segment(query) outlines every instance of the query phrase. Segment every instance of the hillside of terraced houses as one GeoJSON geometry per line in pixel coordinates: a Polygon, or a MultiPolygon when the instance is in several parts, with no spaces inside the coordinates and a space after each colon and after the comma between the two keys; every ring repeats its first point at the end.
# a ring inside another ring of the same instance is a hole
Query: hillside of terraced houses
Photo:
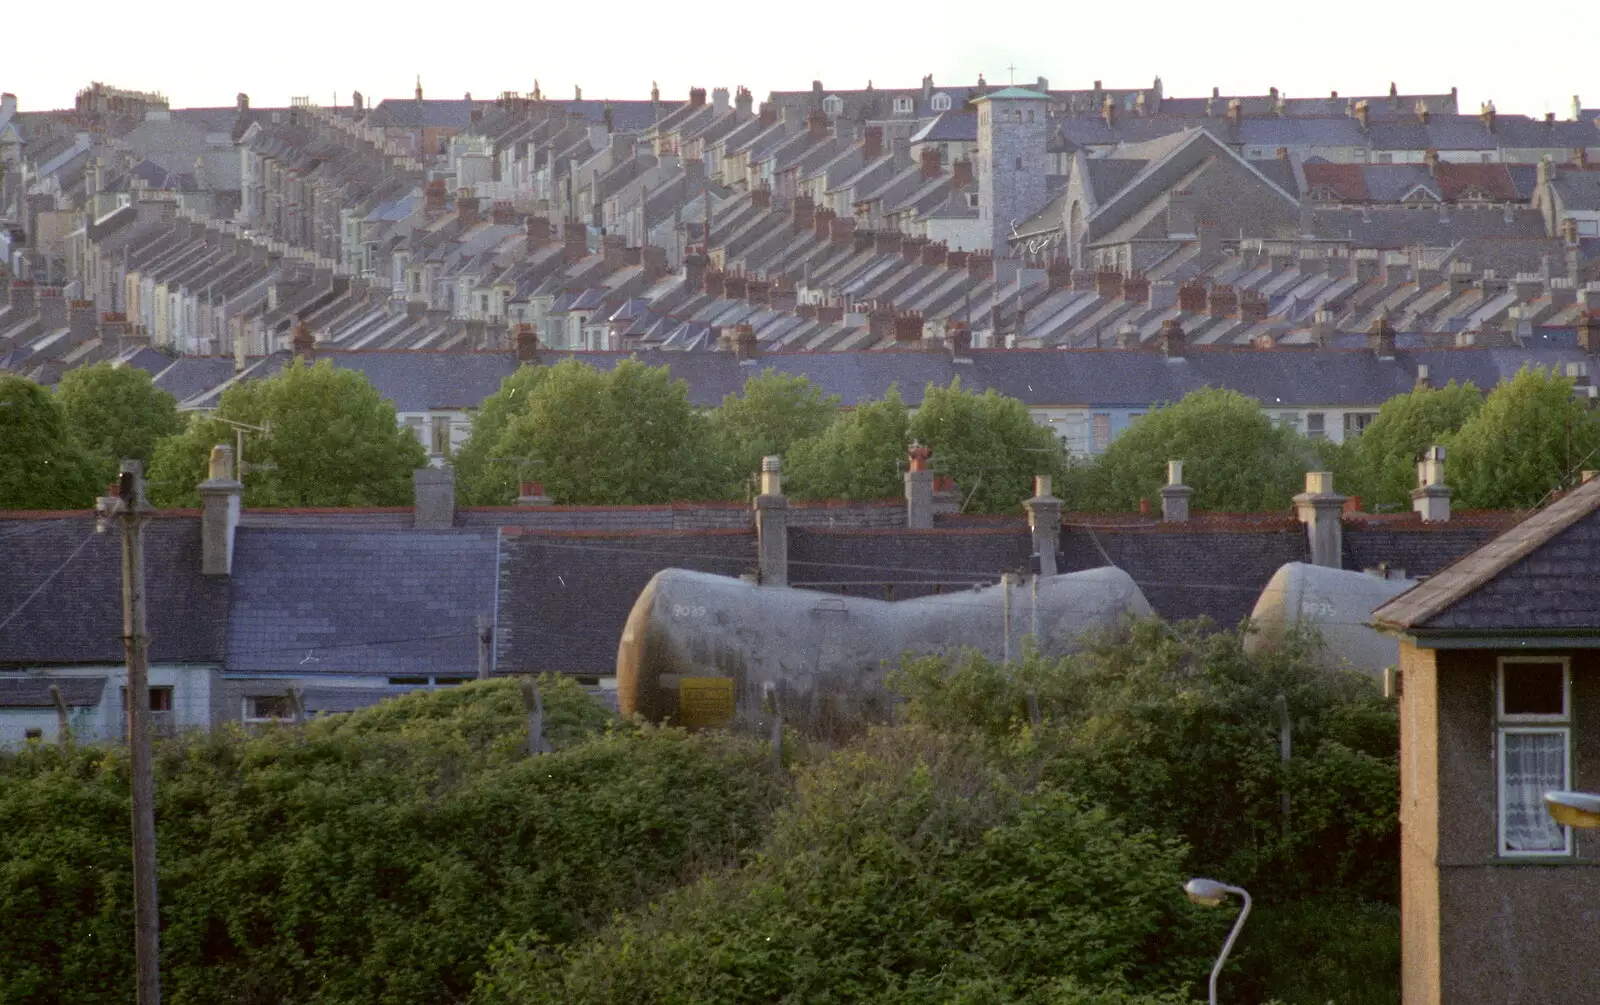
{"type": "Polygon", "coordinates": [[[1459,109],[1455,92],[1292,99],[1282,95],[1167,97],[1159,79],[1147,88],[940,85],[928,77],[917,88],[775,91],[760,103],[743,87],[624,102],[507,93],[493,99],[413,97],[321,107],[300,99],[287,108],[170,109],[164,97],[91,85],[70,112],[6,113],[0,132],[22,137],[3,193],[8,280],[0,291],[0,367],[51,385],[68,368],[109,358],[149,370],[190,408],[205,408],[231,379],[273,372],[292,351],[362,368],[411,418],[465,415],[516,365],[553,353],[660,355],[714,404],[720,368],[771,357],[854,399],[923,377],[1019,393],[1042,421],[1077,423],[1089,450],[1126,416],[1207,383],[1250,392],[1310,432],[1325,422],[1335,438],[1398,388],[1461,377],[1490,385],[1526,362],[1557,366],[1586,384],[1600,290],[1600,135],[1594,108],[1536,117],[1459,109]],[[1074,350],[1032,363],[1043,386],[990,373],[1003,349],[1074,350]],[[1318,372],[1354,369],[1323,397],[1287,376],[1311,360],[1280,351],[1318,352],[1318,372]],[[1151,369],[1151,356],[1187,359],[1190,370],[1151,369]],[[811,357],[854,351],[849,372],[811,357]],[[923,360],[873,360],[888,349],[923,360]],[[397,362],[393,350],[432,350],[397,362]]]}

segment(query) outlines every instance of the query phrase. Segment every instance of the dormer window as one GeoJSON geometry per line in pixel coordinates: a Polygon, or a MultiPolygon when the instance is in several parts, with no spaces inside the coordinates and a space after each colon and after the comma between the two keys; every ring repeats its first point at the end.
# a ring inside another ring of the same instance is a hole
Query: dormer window
{"type": "Polygon", "coordinates": [[[950,110],[952,106],[952,100],[948,94],[941,92],[932,96],[930,103],[931,109],[936,112],[941,112],[950,110]]]}
{"type": "Polygon", "coordinates": [[[842,99],[834,95],[830,95],[824,99],[822,105],[824,112],[830,116],[837,116],[843,113],[844,107],[844,103],[842,99]]]}
{"type": "Polygon", "coordinates": [[[894,113],[898,115],[908,115],[912,113],[914,106],[912,98],[903,96],[894,98],[894,113]]]}

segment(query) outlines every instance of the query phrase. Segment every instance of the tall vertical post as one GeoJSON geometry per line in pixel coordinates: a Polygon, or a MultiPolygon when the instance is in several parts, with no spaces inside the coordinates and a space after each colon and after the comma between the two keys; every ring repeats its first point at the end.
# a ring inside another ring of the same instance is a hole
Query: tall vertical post
{"type": "Polygon", "coordinates": [[[1004,573],[1002,577],[1003,595],[1003,630],[1004,634],[1003,649],[1003,661],[1008,665],[1012,660],[1012,627],[1013,593],[1016,577],[1014,573],[1004,573]]]}
{"type": "Polygon", "coordinates": [[[490,678],[491,657],[493,636],[493,625],[490,616],[485,614],[479,614],[476,619],[478,645],[477,650],[478,656],[477,677],[481,680],[490,678]]]}
{"type": "Polygon", "coordinates": [[[124,638],[127,667],[128,737],[132,775],[131,789],[137,989],[137,1005],[160,1005],[159,951],[159,920],[150,703],[148,680],[148,637],[144,569],[144,524],[147,514],[141,461],[124,460],[121,467],[118,511],[122,521],[123,557],[124,638]]]}

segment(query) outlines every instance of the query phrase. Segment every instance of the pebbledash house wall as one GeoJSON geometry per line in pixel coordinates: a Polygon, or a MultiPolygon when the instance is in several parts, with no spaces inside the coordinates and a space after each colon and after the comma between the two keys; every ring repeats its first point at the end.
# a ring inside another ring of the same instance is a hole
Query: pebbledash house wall
{"type": "Polygon", "coordinates": [[[1401,642],[1401,807],[1402,989],[1405,1005],[1539,1005],[1596,1001],[1596,939],[1600,937],[1600,832],[1573,830],[1574,856],[1549,859],[1509,858],[1498,856],[1498,785],[1496,760],[1495,679],[1498,658],[1558,655],[1572,659],[1572,789],[1600,790],[1600,649],[1427,649],[1401,642]]]}

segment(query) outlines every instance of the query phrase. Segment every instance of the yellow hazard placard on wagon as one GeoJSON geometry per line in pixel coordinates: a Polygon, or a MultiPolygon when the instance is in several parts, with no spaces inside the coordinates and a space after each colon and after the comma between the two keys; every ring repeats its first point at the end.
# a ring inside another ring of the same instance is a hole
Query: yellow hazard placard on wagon
{"type": "Polygon", "coordinates": [[[683,726],[691,728],[713,728],[725,726],[731,723],[735,714],[735,692],[733,679],[725,677],[680,677],[679,682],[679,721],[683,726]]]}

